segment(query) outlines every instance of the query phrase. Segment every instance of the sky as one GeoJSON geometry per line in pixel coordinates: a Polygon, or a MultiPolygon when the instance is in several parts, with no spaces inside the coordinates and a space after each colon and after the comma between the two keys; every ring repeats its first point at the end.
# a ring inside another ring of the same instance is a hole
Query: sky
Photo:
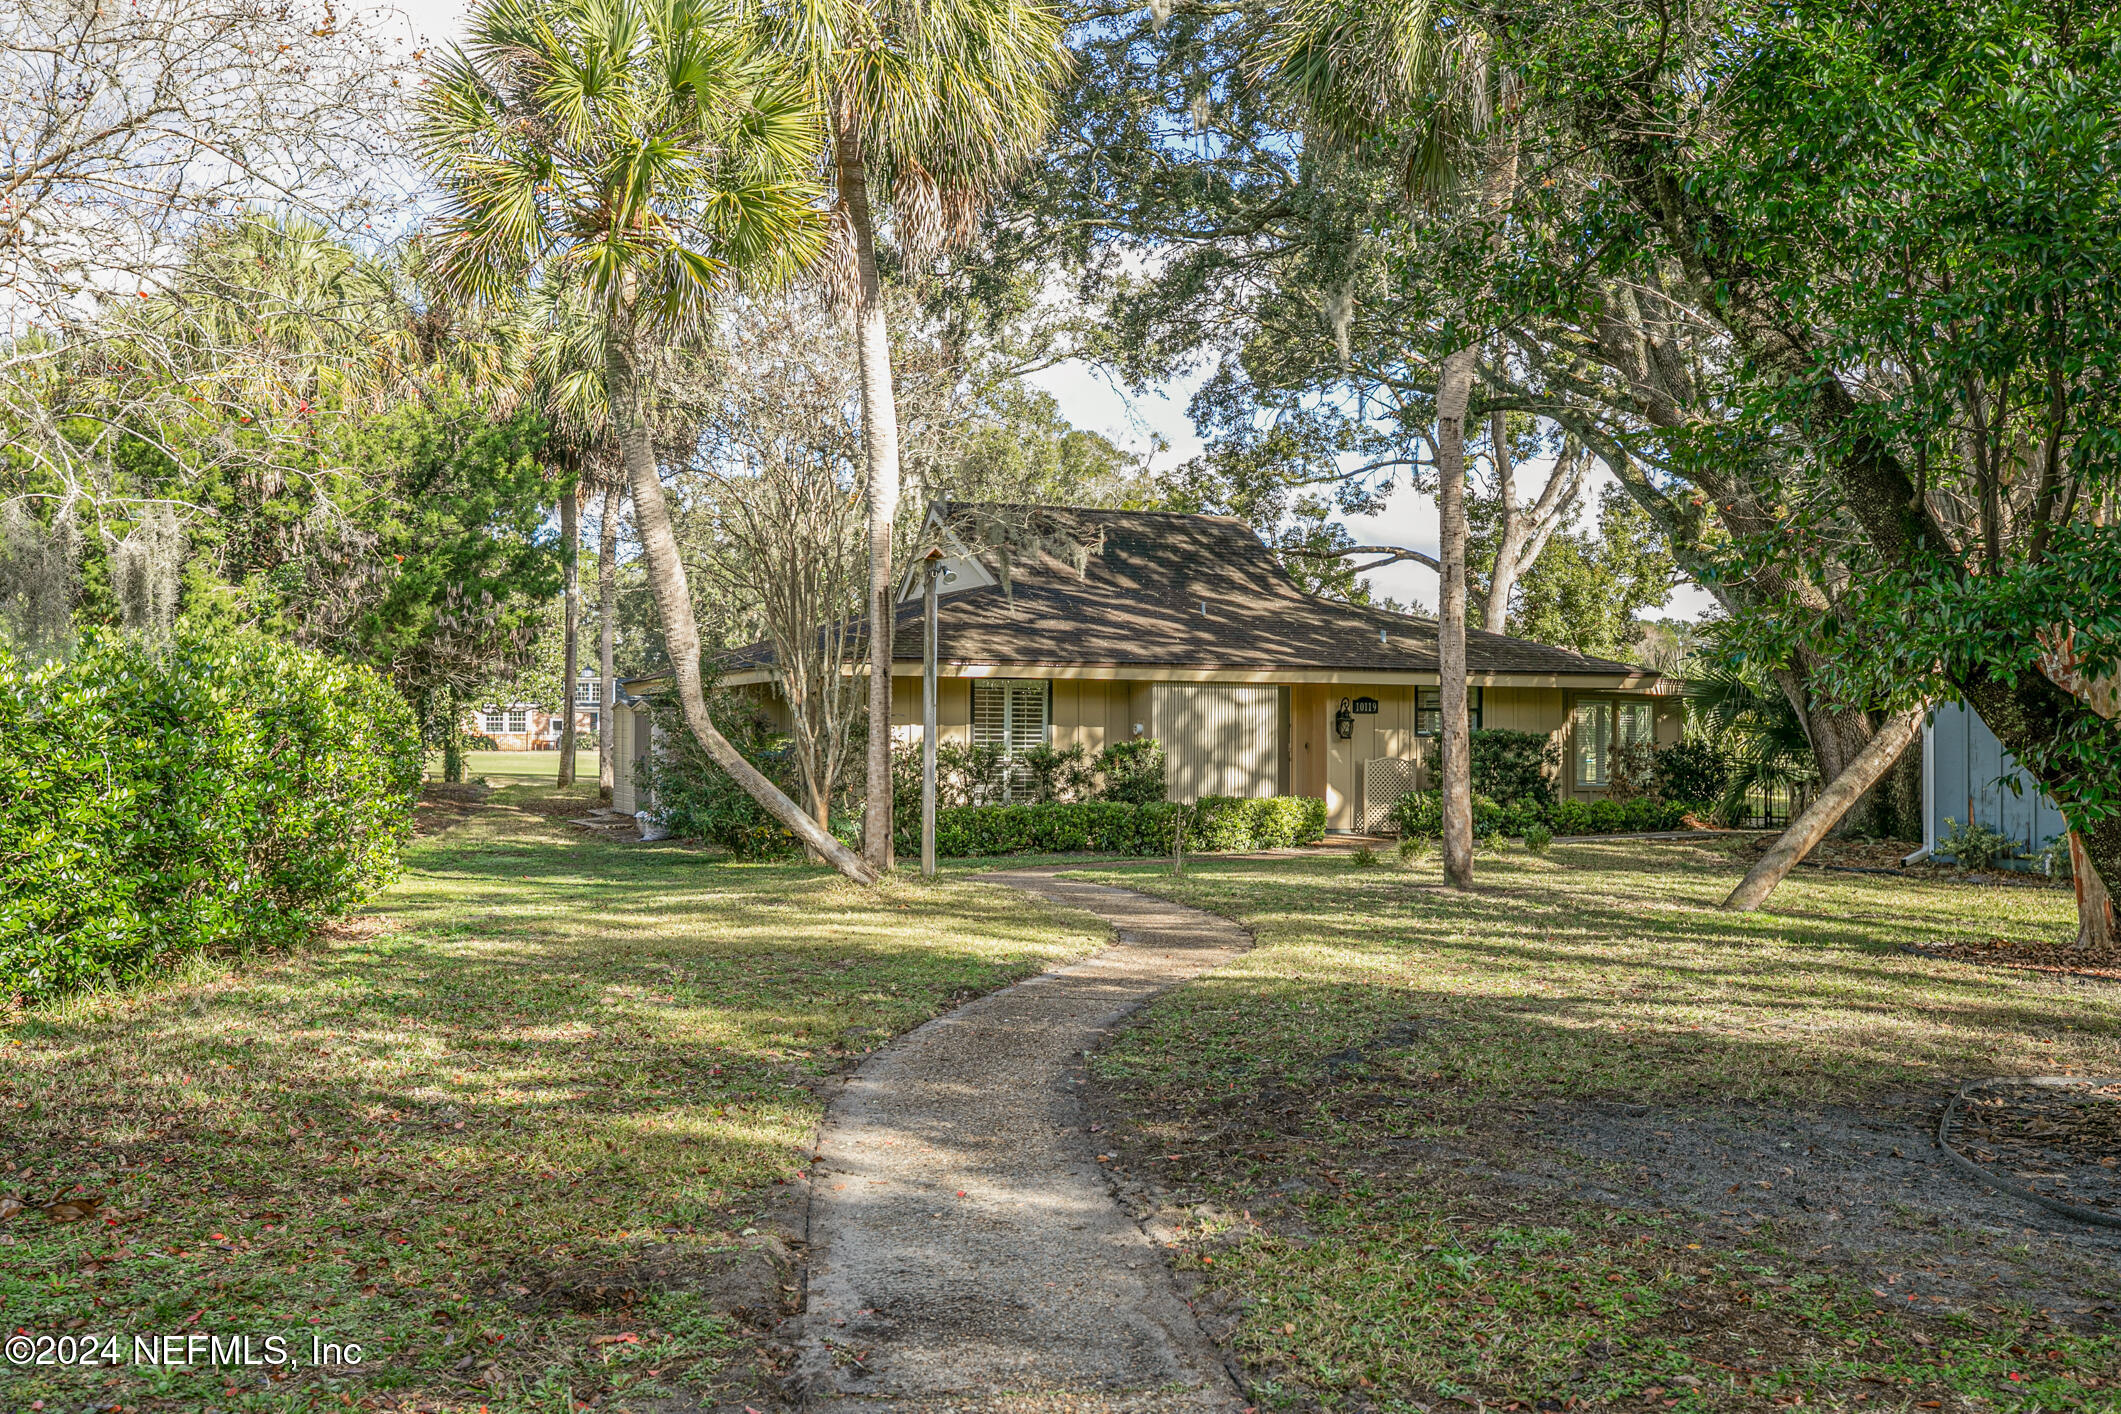
{"type": "MultiPolygon", "coordinates": [[[[1170,448],[1156,455],[1151,470],[1169,470],[1199,453],[1203,446],[1184,410],[1201,376],[1178,379],[1149,394],[1131,397],[1084,362],[1071,360],[1031,379],[1054,394],[1072,423],[1139,450],[1160,435],[1170,448]]],[[[1401,489],[1378,516],[1340,518],[1358,543],[1399,546],[1436,554],[1439,548],[1439,518],[1433,498],[1401,489]]],[[[1422,565],[1400,562],[1365,576],[1375,593],[1434,610],[1437,600],[1437,575],[1422,565]]],[[[1680,586],[1661,610],[1652,610],[1648,616],[1696,620],[1714,606],[1713,598],[1691,583],[1680,586]]],[[[1520,471],[1520,494],[1536,489],[1551,466],[1551,458],[1529,461],[1520,471]]],[[[1583,504],[1594,509],[1612,476],[1601,464],[1584,492],[1583,504]]],[[[1580,529],[1592,525],[1588,515],[1580,529]]]]}
{"type": "MultiPolygon", "coordinates": [[[[1179,379],[1143,395],[1130,395],[1085,362],[1071,360],[1032,376],[1030,381],[1052,393],[1074,425],[1106,435],[1120,445],[1141,450],[1160,437],[1168,445],[1152,461],[1151,471],[1169,470],[1198,454],[1202,445],[1185,410],[1200,376],[1179,379]]],[[[1435,554],[1438,548],[1438,517],[1433,499],[1402,490],[1379,516],[1343,518],[1358,543],[1395,545],[1435,554]]],[[[1403,561],[1366,576],[1374,592],[1433,610],[1437,601],[1437,575],[1424,567],[1403,561]]],[[[446,42],[460,34],[463,0],[396,0],[421,42],[446,42]]],[[[1681,586],[1662,609],[1650,611],[1650,617],[1699,618],[1714,605],[1708,594],[1690,584],[1681,586]]],[[[1585,505],[1595,507],[1610,474],[1601,466],[1585,494],[1585,505]]],[[[1536,461],[1521,474],[1529,481],[1543,475],[1536,461]]]]}

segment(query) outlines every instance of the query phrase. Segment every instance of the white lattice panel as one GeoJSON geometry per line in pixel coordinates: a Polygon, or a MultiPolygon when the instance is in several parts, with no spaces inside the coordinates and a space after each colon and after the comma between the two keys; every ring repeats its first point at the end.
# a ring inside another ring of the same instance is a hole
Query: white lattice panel
{"type": "Polygon", "coordinates": [[[1391,808],[1405,795],[1417,789],[1418,761],[1410,758],[1373,758],[1363,763],[1361,797],[1357,828],[1364,833],[1376,833],[1389,829],[1391,808]]]}

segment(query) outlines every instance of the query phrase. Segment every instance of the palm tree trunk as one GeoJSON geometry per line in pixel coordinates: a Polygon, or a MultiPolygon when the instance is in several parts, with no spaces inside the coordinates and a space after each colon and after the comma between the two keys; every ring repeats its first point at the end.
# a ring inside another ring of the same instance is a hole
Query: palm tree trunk
{"type": "Polygon", "coordinates": [[[1887,773],[1917,733],[1929,707],[1926,703],[1890,718],[1756,864],[1722,905],[1728,911],[1750,911],[1760,906],[1786,876],[1836,826],[1844,815],[1887,773]]]}
{"type": "Polygon", "coordinates": [[[839,203],[849,222],[857,265],[855,308],[867,489],[866,493],[869,563],[869,734],[867,744],[867,784],[862,833],[865,859],[880,873],[894,867],[891,756],[893,627],[894,623],[893,542],[901,479],[895,397],[888,334],[875,255],[873,215],[869,204],[865,162],[857,133],[843,120],[835,136],[839,203]]]}
{"type": "Polygon", "coordinates": [[[705,698],[701,672],[701,644],[686,577],[640,407],[639,389],[622,332],[615,326],[608,337],[607,386],[613,425],[633,499],[637,531],[686,723],[708,756],[772,815],[846,877],[864,885],[877,882],[877,873],[826,831],[742,756],[714,725],[705,698]]]}
{"type": "Polygon", "coordinates": [[[599,798],[608,803],[613,797],[615,785],[615,669],[614,660],[617,595],[616,571],[617,525],[623,488],[615,481],[604,490],[601,509],[598,576],[599,602],[599,798]]]}
{"type": "Polygon", "coordinates": [[[1467,612],[1464,423],[1475,369],[1476,349],[1469,345],[1447,356],[1442,366],[1437,399],[1441,585],[1439,599],[1438,638],[1443,861],[1447,883],[1458,889],[1470,888],[1473,881],[1473,825],[1470,784],[1469,720],[1467,702],[1466,616],[1467,612]]]}
{"type": "Polygon", "coordinates": [[[574,698],[578,664],[580,605],[578,552],[579,530],[579,484],[570,486],[562,496],[560,510],[564,580],[564,665],[560,704],[562,719],[557,785],[563,789],[575,784],[576,726],[574,698]]]}

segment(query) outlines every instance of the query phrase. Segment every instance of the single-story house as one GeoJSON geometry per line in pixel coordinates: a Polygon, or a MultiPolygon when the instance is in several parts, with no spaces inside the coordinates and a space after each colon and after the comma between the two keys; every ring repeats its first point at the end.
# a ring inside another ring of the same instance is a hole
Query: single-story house
{"type": "MultiPolygon", "coordinates": [[[[1012,754],[1043,743],[1061,749],[1153,736],[1165,747],[1170,797],[1306,795],[1325,800],[1332,831],[1374,830],[1403,793],[1432,785],[1431,746],[1439,719],[1436,620],[1320,597],[1299,588],[1245,523],[1232,517],[1093,509],[959,507],[928,526],[939,545],[939,737],[946,742],[999,745],[1012,754]],[[960,531],[981,513],[1038,531],[1013,553],[985,547],[960,531]]],[[[1520,638],[1468,630],[1472,725],[1546,733],[1561,749],[1557,788],[1564,797],[1599,798],[1609,791],[1614,746],[1680,739],[1682,705],[1654,671],[1520,638]]],[[[894,641],[893,736],[917,742],[922,729],[922,584],[909,573],[901,594],[894,641]]],[[[644,708],[631,703],[618,714],[619,810],[645,806],[633,787],[650,743],[644,708]]],[[[775,694],[772,650],[762,643],[728,655],[720,684],[775,694]]],[[[652,679],[626,684],[630,698],[655,689],[652,679]]]]}

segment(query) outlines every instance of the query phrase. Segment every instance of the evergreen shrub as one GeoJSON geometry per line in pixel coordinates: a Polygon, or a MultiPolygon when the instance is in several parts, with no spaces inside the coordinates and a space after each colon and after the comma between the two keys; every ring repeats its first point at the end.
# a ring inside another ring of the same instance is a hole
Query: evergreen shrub
{"type": "Polygon", "coordinates": [[[0,997],[32,1002],[86,987],[136,981],[193,952],[293,944],[307,937],[320,921],[357,907],[398,873],[424,761],[414,714],[402,697],[374,672],[256,634],[180,629],[168,644],[91,631],[70,660],[26,670],[0,650],[0,997]]]}
{"type": "MultiPolygon", "coordinates": [[[[940,857],[971,857],[1025,853],[1087,852],[1133,856],[1169,855],[1181,806],[1166,802],[1135,804],[1113,801],[1083,801],[1042,804],[972,805],[937,809],[937,852],[940,857]]],[[[1184,808],[1188,852],[1237,852],[1312,843],[1324,836],[1325,802],[1307,797],[1238,798],[1210,796],[1184,808]]],[[[897,850],[902,857],[918,857],[919,812],[898,812],[897,850]]]]}

